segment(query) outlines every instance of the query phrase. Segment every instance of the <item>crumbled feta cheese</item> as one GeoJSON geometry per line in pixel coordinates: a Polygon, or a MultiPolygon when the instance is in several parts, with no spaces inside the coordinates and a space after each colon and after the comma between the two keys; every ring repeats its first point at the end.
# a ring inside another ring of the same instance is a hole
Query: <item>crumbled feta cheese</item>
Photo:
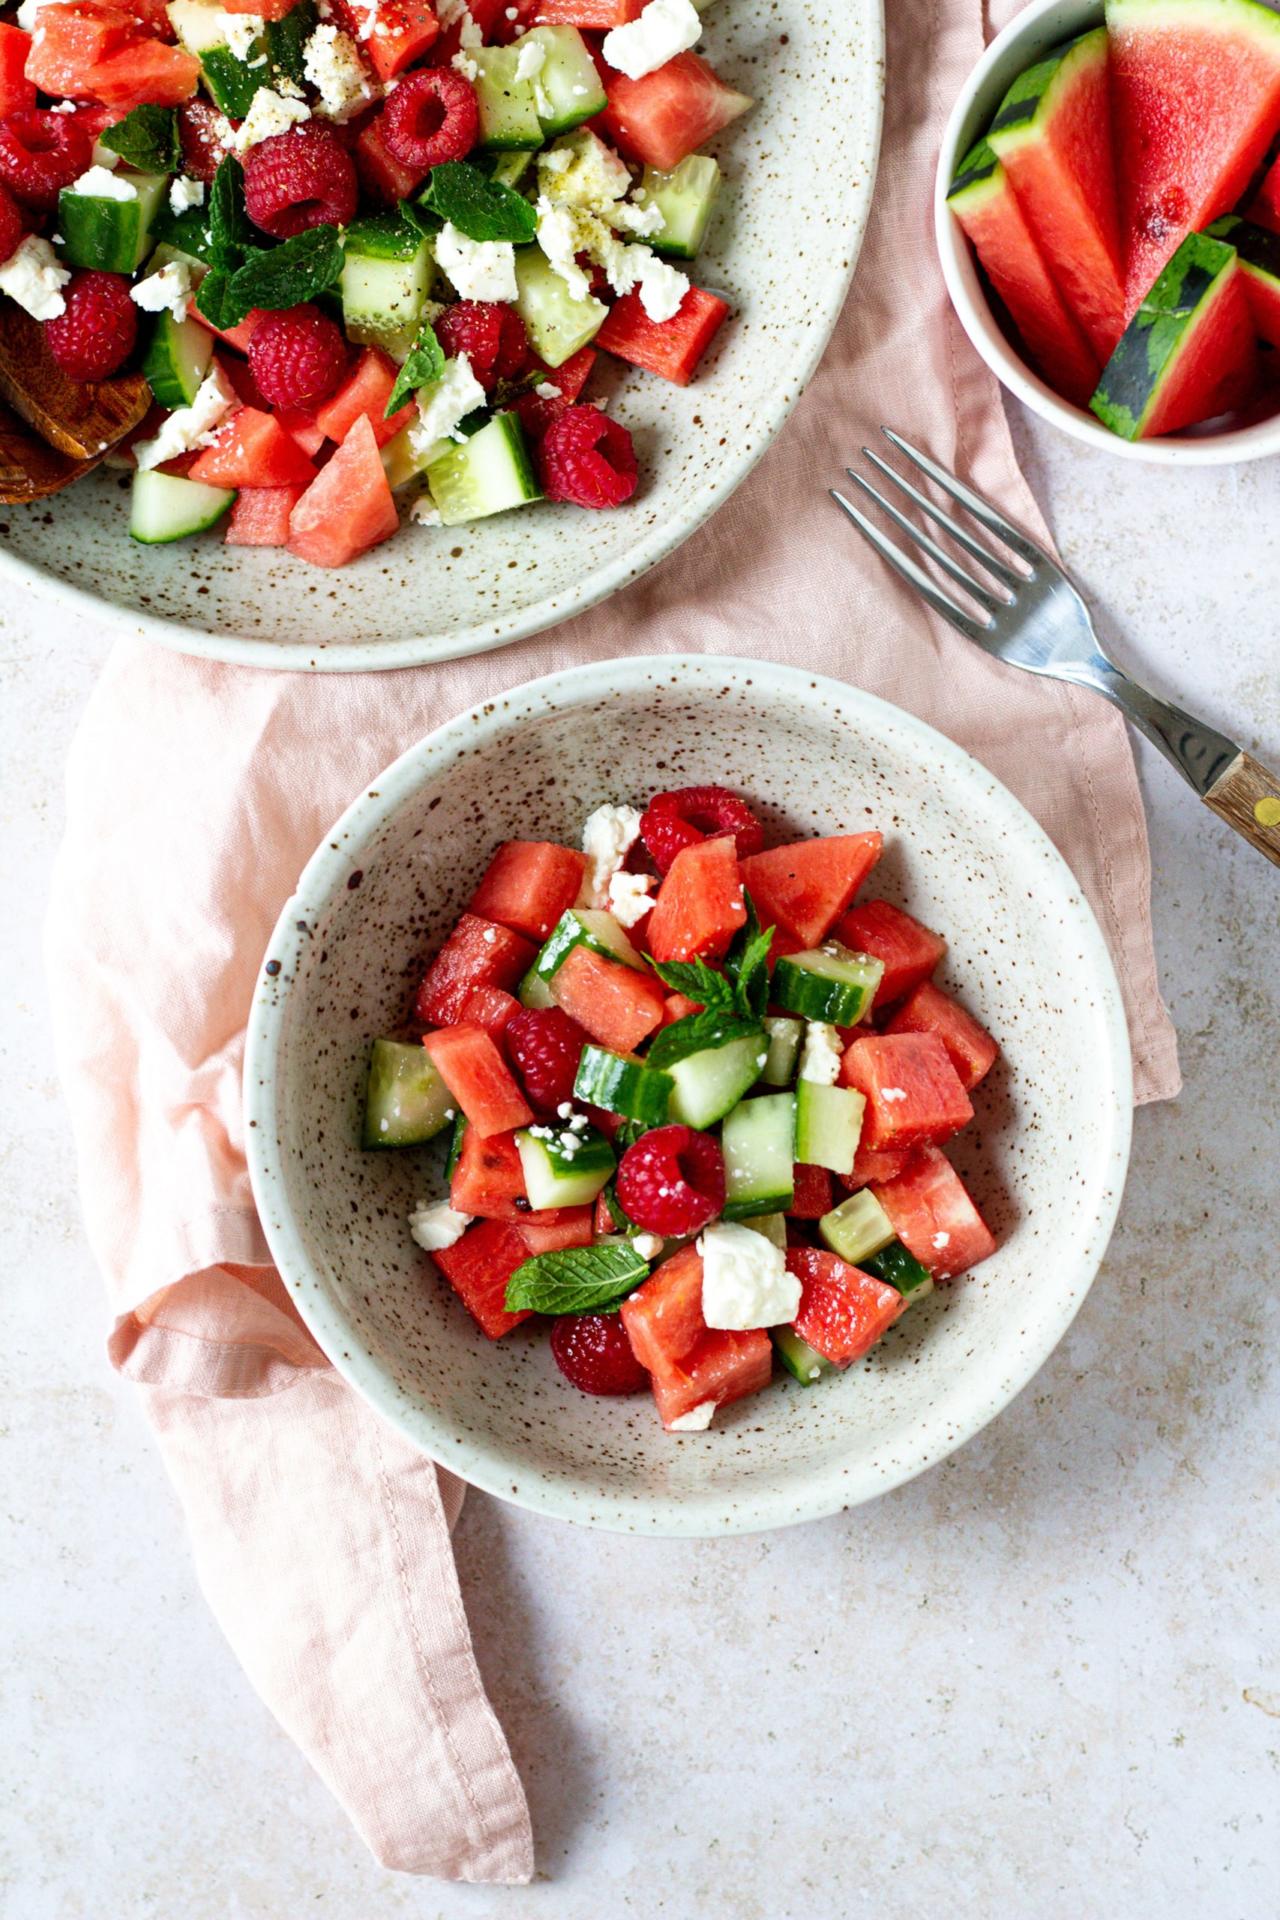
{"type": "Polygon", "coordinates": [[[412,1210],[409,1216],[409,1227],[414,1240],[420,1248],[429,1253],[448,1248],[456,1244],[472,1221],[473,1216],[455,1210],[445,1201],[428,1204],[420,1204],[412,1210]]]}
{"type": "Polygon", "coordinates": [[[650,237],[662,229],[664,221],[661,211],[656,205],[643,206],[631,203],[617,204],[608,215],[611,224],[616,228],[642,238],[650,237]]]}
{"type": "Polygon", "coordinates": [[[542,42],[530,38],[523,41],[520,47],[514,77],[517,83],[534,80],[541,74],[546,60],[546,48],[542,42]]]}
{"type": "Polygon", "coordinates": [[[660,1254],[665,1243],[662,1235],[645,1232],[634,1234],[631,1239],[632,1248],[643,1260],[652,1261],[660,1254]]]}
{"type": "Polygon", "coordinates": [[[235,150],[243,154],[267,138],[287,131],[293,126],[310,119],[310,110],[302,100],[285,97],[285,78],[277,75],[277,88],[263,87],[254,95],[248,113],[234,137],[235,150]]]}
{"type": "Polygon", "coordinates": [[[612,874],[608,883],[608,909],[624,928],[634,927],[655,904],[650,892],[654,882],[653,876],[619,871],[612,874]]]}
{"type": "Polygon", "coordinates": [[[30,33],[35,31],[38,21],[38,14],[41,6],[48,3],[48,0],[23,0],[17,11],[16,22],[22,30],[30,33]]]}
{"type": "Polygon", "coordinates": [[[544,400],[554,400],[562,397],[562,389],[551,381],[542,381],[537,384],[534,390],[536,396],[544,400]]]}
{"type": "Polygon", "coordinates": [[[56,114],[71,114],[77,112],[79,102],[67,99],[53,103],[48,110],[56,114]]]}
{"type": "Polygon", "coordinates": [[[539,185],[552,199],[610,219],[616,203],[626,196],[632,185],[629,170],[619,156],[589,128],[579,128],[538,157],[539,185]]]}
{"type": "Polygon", "coordinates": [[[416,524],[427,527],[439,527],[443,524],[441,514],[428,494],[424,492],[411,503],[409,510],[409,519],[416,524]]]}
{"type": "Polygon", "coordinates": [[[950,1243],[951,1236],[949,1232],[941,1231],[932,1236],[932,1245],[935,1250],[943,1251],[950,1243]]]}
{"type": "Polygon", "coordinates": [[[638,287],[642,306],[648,318],[658,324],[675,316],[691,284],[685,275],[658,257],[650,247],[640,244],[624,245],[602,220],[580,216],[578,224],[579,244],[603,269],[613,291],[621,297],[638,287]]]}
{"type": "Polygon", "coordinates": [[[905,1090],[898,1088],[886,1088],[880,1089],[880,1098],[887,1104],[904,1101],[908,1098],[905,1090]]]}
{"type": "Polygon", "coordinates": [[[71,279],[71,273],[59,263],[48,241],[28,233],[0,269],[0,291],[12,298],[34,319],[42,321],[58,317],[65,312],[65,301],[61,289],[71,279]]]}
{"type": "Polygon", "coordinates": [[[658,324],[674,318],[691,286],[687,276],[645,248],[631,248],[629,252],[638,252],[645,256],[639,264],[638,281],[642,308],[649,319],[658,324]]]}
{"type": "Polygon", "coordinates": [[[787,1270],[784,1251],[758,1233],[739,1224],[720,1221],[706,1228],[696,1243],[703,1260],[702,1307],[707,1327],[725,1330],[747,1330],[791,1322],[799,1308],[802,1282],[787,1270]]]}
{"type": "Polygon", "coordinates": [[[182,175],[178,175],[172,180],[169,191],[169,202],[171,210],[176,216],[190,209],[203,206],[205,198],[205,181],[182,175]]]}
{"type": "Polygon", "coordinates": [[[718,1403],[713,1400],[708,1400],[698,1404],[685,1413],[666,1423],[666,1430],[670,1432],[691,1432],[702,1431],[709,1428],[718,1403]]]}
{"type": "MultiPolygon", "coordinates": [[[[365,41],[371,37],[377,24],[380,0],[350,0],[350,11],[358,16],[356,32],[358,39],[365,41]]],[[[331,8],[325,6],[320,9],[320,18],[331,18],[331,8]]]]}
{"type": "Polygon", "coordinates": [[[560,1119],[567,1121],[573,1117],[574,1111],[573,1105],[571,1101],[564,1101],[559,1103],[556,1109],[557,1115],[560,1119]]]}
{"type": "Polygon", "coordinates": [[[185,262],[175,260],[167,263],[156,272],[131,287],[131,298],[143,311],[154,313],[169,311],[175,320],[180,321],[186,318],[188,301],[192,288],[190,269],[185,262]]]}
{"type": "Polygon", "coordinates": [[[822,1085],[834,1085],[838,1079],[843,1053],[836,1026],[820,1021],[808,1021],[806,1029],[799,1071],[799,1079],[822,1085]]]}
{"type": "Polygon", "coordinates": [[[518,293],[514,244],[508,241],[476,242],[446,222],[435,240],[435,260],[461,298],[485,302],[515,302],[518,293]]]}
{"type": "Polygon", "coordinates": [[[263,17],[250,13],[231,13],[223,11],[218,15],[218,29],[229,52],[240,62],[255,67],[265,64],[266,56],[264,51],[255,59],[251,59],[254,43],[262,40],[265,33],[265,21],[263,17]]]}
{"type": "Polygon", "coordinates": [[[515,6],[510,6],[504,10],[504,17],[510,22],[514,23],[518,21],[520,17],[520,9],[515,6]]]}
{"type": "Polygon", "coordinates": [[[191,405],[171,412],[164,421],[155,437],[149,440],[135,443],[133,449],[138,469],[145,472],[210,441],[216,428],[230,410],[239,404],[235,392],[216,360],[206,375],[191,405]]]}
{"type": "Polygon", "coordinates": [[[409,427],[410,443],[416,454],[427,455],[440,442],[446,440],[464,418],[485,402],[485,391],[476,378],[466,355],[462,354],[447,360],[442,373],[435,382],[419,391],[417,399],[420,420],[409,427]]]}
{"type": "Polygon", "coordinates": [[[459,43],[464,50],[473,51],[483,46],[483,32],[472,16],[468,7],[464,5],[459,33],[459,43]]]}
{"type": "Polygon", "coordinates": [[[127,202],[137,199],[137,188],[129,181],[119,177],[102,165],[93,165],[76,180],[72,184],[69,190],[72,194],[127,202]]]}
{"type": "Polygon", "coordinates": [[[639,835],[641,815],[635,807],[606,804],[593,811],[584,824],[582,845],[587,861],[579,904],[599,908],[607,906],[611,879],[621,868],[627,854],[639,835]]]}
{"type": "Polygon", "coordinates": [[[563,281],[573,297],[585,300],[590,296],[590,284],[586,274],[577,263],[576,256],[579,249],[578,226],[571,209],[540,194],[537,203],[537,242],[553,270],[563,281]]]}
{"type": "Polygon", "coordinates": [[[478,79],[480,70],[478,62],[465,51],[460,50],[452,57],[451,66],[469,81],[474,83],[478,79]]]}
{"type": "Polygon", "coordinates": [[[304,69],[306,76],[320,94],[319,113],[335,122],[344,122],[362,109],[376,94],[363,62],[351,37],[334,26],[321,24],[315,28],[304,49],[304,69]]]}
{"type": "Polygon", "coordinates": [[[699,15],[691,0],[650,0],[637,19],[605,34],[602,50],[607,63],[633,80],[639,80],[696,44],[702,31],[699,15]]]}
{"type": "Polygon", "coordinates": [[[540,172],[545,170],[555,174],[566,172],[573,163],[573,154],[567,148],[550,148],[538,154],[537,165],[540,172]]]}

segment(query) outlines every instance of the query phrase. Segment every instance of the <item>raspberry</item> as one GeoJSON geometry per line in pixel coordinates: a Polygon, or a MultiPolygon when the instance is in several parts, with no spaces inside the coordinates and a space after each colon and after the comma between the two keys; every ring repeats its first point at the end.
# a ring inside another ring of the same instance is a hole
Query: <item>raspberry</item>
{"type": "Polygon", "coordinates": [[[681,1125],[668,1125],[647,1133],[625,1151],[619,1164],[616,1182],[617,1199],[627,1217],[643,1230],[671,1237],[695,1235],[723,1209],[725,1198],[725,1173],[722,1152],[713,1137],[681,1125]]]}
{"type": "Polygon", "coordinates": [[[553,1113],[562,1104],[573,1099],[575,1079],[581,1051],[589,1036],[560,1008],[538,1009],[522,1008],[511,1016],[503,1033],[507,1050],[521,1077],[530,1103],[543,1113],[553,1113]]]}
{"type": "Polygon", "coordinates": [[[620,1395],[638,1392],[649,1386],[649,1374],[636,1358],[619,1315],[592,1314],[558,1317],[550,1335],[551,1352],[560,1371],[575,1386],[586,1393],[598,1395],[620,1395]]]}
{"type": "Polygon", "coordinates": [[[308,302],[288,310],[266,313],[253,329],[248,346],[249,368],[260,391],[273,407],[314,407],[335,389],[347,369],[348,352],[342,331],[333,319],[308,302]]]}
{"type": "Polygon", "coordinates": [[[447,308],[434,323],[436,336],[445,354],[450,357],[465,354],[476,378],[488,392],[499,379],[511,379],[524,368],[529,354],[528,341],[523,322],[513,309],[494,303],[463,300],[447,308]]]}
{"type": "Polygon", "coordinates": [[[27,223],[18,205],[6,188],[0,185],[0,265],[8,261],[28,230],[27,223]]]}
{"type": "Polygon", "coordinates": [[[322,224],[346,226],[355,215],[358,197],[356,170],[350,155],[332,130],[312,122],[265,139],[249,151],[244,163],[245,206],[250,219],[262,230],[278,238],[288,238],[322,224]]]}
{"type": "Polygon", "coordinates": [[[637,460],[629,431],[593,406],[574,406],[565,410],[549,425],[538,449],[543,487],[547,497],[592,509],[605,509],[622,504],[636,491],[638,471],[637,460]]]}
{"type": "Polygon", "coordinates": [[[110,272],[88,271],[77,273],[64,291],[65,309],[62,315],[45,322],[45,337],[51,353],[61,371],[74,380],[88,381],[103,380],[116,372],[134,349],[137,330],[137,309],[130,296],[128,279],[110,272]]]}
{"type": "Polygon", "coordinates": [[[413,72],[399,82],[387,101],[379,121],[383,141],[393,157],[409,168],[427,170],[444,162],[462,160],[475,144],[480,130],[476,95],[464,76],[448,67],[413,72]]]}
{"type": "Polygon", "coordinates": [[[20,200],[43,210],[55,207],[60,189],[71,184],[91,163],[93,136],[73,117],[37,108],[12,114],[0,122],[0,181],[20,200]]]}
{"type": "Polygon", "coordinates": [[[710,837],[732,833],[739,859],[762,850],[764,839],[764,828],[743,800],[725,788],[706,786],[667,791],[653,796],[641,821],[640,834],[646,849],[661,873],[666,873],[679,852],[710,837]]]}

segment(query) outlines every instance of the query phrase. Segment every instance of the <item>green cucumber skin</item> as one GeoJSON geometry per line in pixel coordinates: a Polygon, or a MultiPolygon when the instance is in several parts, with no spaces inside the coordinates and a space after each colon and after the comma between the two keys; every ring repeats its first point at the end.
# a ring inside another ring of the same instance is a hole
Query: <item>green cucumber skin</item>
{"type": "Polygon", "coordinates": [[[1189,234],[1159,276],[1118,343],[1090,403],[1091,409],[1110,430],[1129,441],[1140,439],[1158,401],[1165,377],[1171,372],[1220,281],[1236,260],[1235,248],[1206,234],[1189,234]]]}
{"type": "Polygon", "coordinates": [[[597,1046],[589,1044],[583,1048],[577,1071],[574,1090],[576,1098],[648,1127],[662,1126],[667,1118],[674,1083],[670,1075],[597,1046]]]}
{"type": "Polygon", "coordinates": [[[534,28],[513,45],[517,56],[525,43],[541,44],[547,56],[533,89],[543,137],[549,139],[573,130],[605,109],[608,97],[585,42],[575,27],[546,25],[534,28]],[[550,111],[542,110],[538,93],[547,101],[550,111]],[[575,84],[587,90],[577,95],[572,91],[575,84]]]}
{"type": "Polygon", "coordinates": [[[141,370],[157,402],[172,410],[191,404],[211,361],[215,336],[192,320],[175,321],[170,312],[158,314],[142,363],[141,370]]]}
{"type": "Polygon", "coordinates": [[[472,83],[479,111],[479,146],[490,151],[535,150],[543,144],[545,134],[538,115],[533,84],[527,81],[517,82],[514,78],[518,55],[514,47],[484,47],[474,56],[479,72],[472,83]]]}
{"type": "Polygon", "coordinates": [[[538,973],[536,963],[522,979],[517,990],[517,997],[523,1006],[538,1009],[548,1009],[556,1004],[549,982],[538,973]]]}
{"type": "Polygon", "coordinates": [[[862,963],[858,970],[864,976],[859,980],[842,979],[824,972],[811,970],[803,964],[808,955],[794,955],[779,959],[774,972],[772,994],[775,1004],[808,1019],[845,1027],[856,1026],[869,1010],[883,973],[883,965],[869,956],[850,955],[850,961],[862,963]]]}
{"type": "Polygon", "coordinates": [[[616,1171],[616,1157],[607,1139],[592,1127],[574,1137],[578,1144],[572,1155],[559,1149],[560,1133],[545,1139],[525,1128],[516,1133],[516,1143],[525,1177],[526,1192],[533,1210],[592,1203],[616,1171]]]}
{"type": "Polygon", "coordinates": [[[834,1370],[829,1362],[788,1326],[770,1329],[772,1339],[784,1368],[801,1386],[808,1387],[814,1385],[824,1375],[834,1370]]]}
{"type": "Polygon", "coordinates": [[[669,1107],[670,1119],[700,1130],[710,1127],[733,1111],[757,1080],[764,1048],[763,1037],[741,1036],[718,1048],[705,1048],[674,1062],[665,1069],[674,1084],[669,1107]]]}
{"type": "Polygon", "coordinates": [[[223,518],[236,498],[235,490],[215,488],[177,476],[147,471],[134,473],[131,495],[130,537],[141,544],[165,544],[209,530],[223,518]]]}
{"type": "Polygon", "coordinates": [[[894,1287],[912,1304],[928,1295],[933,1289],[932,1275],[907,1249],[900,1241],[894,1239],[877,1252],[859,1263],[862,1270],[894,1287]]]}
{"type": "Polygon", "coordinates": [[[121,174],[135,181],[136,193],[131,201],[76,194],[65,188],[59,195],[57,219],[62,238],[56,251],[68,266],[132,275],[150,247],[151,228],[163,199],[164,175],[121,174]]]}
{"type": "Polygon", "coordinates": [[[644,968],[640,956],[631,945],[620,926],[615,921],[620,942],[618,946],[611,944],[600,929],[599,923],[584,919],[584,909],[568,908],[558,921],[534,959],[533,973],[549,983],[572,950],[581,943],[601,956],[638,969],[644,968]]]}
{"type": "Polygon", "coordinates": [[[765,1022],[767,1049],[766,1061],[760,1076],[768,1084],[777,1088],[786,1088],[795,1079],[804,1031],[803,1021],[797,1018],[770,1015],[765,1022]]]}
{"type": "Polygon", "coordinates": [[[451,444],[444,454],[430,462],[425,470],[431,494],[445,526],[458,526],[539,501],[542,497],[535,468],[518,416],[513,412],[497,413],[461,444],[451,444]],[[488,479],[476,478],[487,464],[491,469],[488,479]]]}
{"type": "Polygon", "coordinates": [[[456,1110],[448,1089],[421,1045],[380,1038],[375,1040],[371,1049],[361,1141],[363,1150],[383,1150],[421,1145],[433,1139],[455,1120],[456,1110]]]}
{"type": "Polygon", "coordinates": [[[537,246],[516,248],[517,308],[536,354],[553,371],[594,338],[609,311],[601,301],[589,294],[580,299],[570,292],[537,246]]]}
{"type": "Polygon", "coordinates": [[[648,243],[660,255],[685,260],[697,258],[721,185],[720,169],[712,156],[692,154],[668,173],[646,166],[637,198],[639,205],[656,207],[663,217],[663,227],[649,237],[648,243]]]}

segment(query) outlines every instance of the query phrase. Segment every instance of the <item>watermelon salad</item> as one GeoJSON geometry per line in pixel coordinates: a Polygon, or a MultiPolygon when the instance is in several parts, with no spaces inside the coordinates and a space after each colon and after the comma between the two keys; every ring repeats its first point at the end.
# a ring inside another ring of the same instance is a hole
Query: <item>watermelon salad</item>
{"type": "Polygon", "coordinates": [[[448,1199],[416,1205],[409,1230],[485,1336],[495,1341],[536,1316],[550,1324],[550,1352],[568,1382],[590,1394],[651,1391],[667,1431],[705,1429],[718,1407],[765,1388],[778,1361],[806,1389],[864,1356],[912,1304],[992,1254],[996,1241],[941,1147],[973,1118],[972,1093],[999,1055],[992,1036],[932,979],[946,942],[888,899],[854,900],[883,851],[874,830],[766,847],[763,825],[742,798],[720,787],[659,792],[644,809],[606,803],[586,820],[582,848],[516,839],[498,846],[472,898],[418,986],[409,1033],[372,1042],[361,1144],[373,1152],[447,1140],[448,1199]]]}
{"type": "Polygon", "coordinates": [[[1052,388],[1126,439],[1136,440],[1271,410],[1280,344],[1280,11],[1260,0],[1106,0],[1104,22],[1027,68],[1011,86],[985,134],[960,163],[948,200],[1025,355],[1052,388]]]}
{"type": "Polygon", "coordinates": [[[402,517],[447,528],[548,498],[600,511],[634,495],[639,468],[629,429],[588,392],[598,353],[686,385],[730,309],[691,277],[722,178],[704,144],[752,106],[696,52],[702,20],[690,0],[24,0],[0,13],[0,292],[40,324],[37,347],[72,381],[94,382],[140,371],[155,403],[139,430],[109,457],[133,469],[130,533],[142,543],[170,542],[220,525],[227,544],[284,547],[317,566],[341,566],[395,533],[402,517]]]}

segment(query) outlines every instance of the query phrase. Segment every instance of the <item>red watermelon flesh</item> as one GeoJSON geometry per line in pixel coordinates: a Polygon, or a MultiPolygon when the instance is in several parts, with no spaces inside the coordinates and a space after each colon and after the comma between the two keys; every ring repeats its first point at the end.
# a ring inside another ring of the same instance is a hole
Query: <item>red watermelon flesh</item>
{"type": "Polygon", "coordinates": [[[1253,322],[1245,292],[1245,275],[1235,259],[1220,274],[1163,388],[1159,399],[1145,421],[1142,438],[1171,433],[1233,411],[1244,404],[1255,388],[1257,372],[1253,322]]]}
{"type": "Polygon", "coordinates": [[[858,888],[880,856],[884,839],[879,832],[816,838],[750,855],[739,864],[743,883],[750,894],[762,926],[778,925],[810,948],[818,945],[849,906],[858,888]]]}
{"type": "Polygon", "coordinates": [[[552,990],[556,1003],[600,1045],[621,1053],[631,1052],[663,1022],[665,1000],[661,982],[631,966],[609,960],[580,944],[572,949],[553,977],[552,990]]]}
{"type": "Polygon", "coordinates": [[[1113,120],[1123,228],[1126,235],[1125,318],[1130,319],[1188,232],[1199,230],[1237,204],[1280,127],[1280,16],[1257,0],[1108,0],[1106,12],[1110,42],[1113,120]]]}
{"type": "Polygon", "coordinates": [[[862,952],[882,961],[884,972],[872,1004],[879,1009],[901,998],[932,973],[946,952],[946,941],[903,910],[884,900],[871,899],[853,908],[835,927],[835,937],[854,952],[862,952]]]}
{"type": "Polygon", "coordinates": [[[973,1107],[940,1037],[935,1032],[871,1035],[853,1042],[843,1055],[839,1083],[862,1091],[867,1101],[862,1137],[869,1149],[901,1149],[941,1141],[963,1128],[973,1118],[973,1107]]]}
{"type": "Polygon", "coordinates": [[[906,1298],[893,1287],[825,1250],[795,1246],[786,1252],[786,1266],[802,1283],[801,1304],[793,1323],[796,1334],[839,1369],[863,1357],[907,1308],[906,1298]]]}
{"type": "Polygon", "coordinates": [[[533,944],[510,930],[465,912],[427,971],[417,993],[413,1015],[422,1026],[440,1026],[459,1022],[468,996],[475,987],[485,985],[512,990],[532,965],[536,950],[533,944]]]}
{"type": "Polygon", "coordinates": [[[479,1026],[496,1038],[503,1033],[510,1018],[520,1008],[520,1003],[514,996],[499,988],[483,984],[471,989],[461,1010],[461,1023],[479,1026]]]}
{"type": "Polygon", "coordinates": [[[941,1039],[963,1086],[969,1092],[990,1072],[1000,1050],[990,1035],[967,1011],[930,981],[922,982],[904,1001],[884,1028],[887,1033],[910,1032],[934,1032],[941,1039]]]}
{"type": "Polygon", "coordinates": [[[834,1201],[831,1173],[823,1167],[797,1162],[793,1169],[794,1181],[792,1202],[785,1210],[790,1217],[800,1219],[819,1219],[832,1208],[834,1201]]]}
{"type": "Polygon", "coordinates": [[[906,1169],[914,1157],[915,1149],[873,1149],[865,1146],[859,1141],[852,1170],[848,1175],[837,1175],[840,1184],[850,1191],[856,1191],[866,1186],[895,1178],[906,1169]]]}
{"type": "Polygon", "coordinates": [[[291,512],[305,489],[302,485],[244,488],[232,504],[224,543],[232,545],[281,547],[287,545],[291,512]]]}
{"type": "Polygon", "coordinates": [[[470,1227],[452,1247],[436,1251],[430,1256],[488,1338],[497,1339],[531,1316],[528,1310],[507,1312],[504,1302],[507,1284],[513,1271],[529,1257],[528,1246],[519,1230],[505,1222],[483,1220],[470,1227]]]}
{"type": "Polygon", "coordinates": [[[450,1204],[456,1211],[479,1217],[517,1221],[529,1216],[523,1169],[513,1132],[485,1138],[470,1127],[466,1127],[450,1183],[450,1204]]]}
{"type": "Polygon", "coordinates": [[[725,84],[705,60],[693,52],[682,52],[637,81],[606,68],[607,107],[596,123],[603,135],[630,159],[666,171],[672,170],[709,138],[751,108],[754,101],[725,84]]]}
{"type": "Polygon", "coordinates": [[[594,1238],[594,1207],[589,1205],[529,1212],[519,1221],[519,1230],[532,1255],[590,1245],[594,1238]]]}
{"type": "Polygon", "coordinates": [[[622,1304],[621,1315],[636,1358],[650,1372],[655,1400],[665,1427],[709,1400],[720,1406],[765,1387],[772,1371],[772,1344],[765,1330],[730,1332],[707,1329],[701,1306],[702,1262],[694,1246],[688,1246],[662,1263],[644,1284],[622,1304]]]}
{"type": "Polygon", "coordinates": [[[290,551],[314,564],[337,568],[388,538],[398,530],[399,520],[370,421],[363,413],[351,426],[343,442],[301,498],[291,517],[290,551]]]}
{"type": "Polygon", "coordinates": [[[987,135],[991,147],[1000,159],[1046,263],[1100,360],[1106,360],[1124,327],[1124,274],[1110,134],[1107,34],[1100,26],[1028,70],[1011,87],[987,135]]]}
{"type": "Polygon", "coordinates": [[[529,1125],[534,1117],[491,1035],[481,1027],[459,1024],[425,1035],[423,1045],[468,1122],[467,1132],[486,1137],[529,1125]]]}
{"type": "Polygon", "coordinates": [[[544,941],[563,914],[577,899],[586,865],[584,853],[550,842],[511,840],[499,847],[481,880],[471,904],[471,912],[509,927],[531,939],[544,941]]]}
{"type": "Polygon", "coordinates": [[[746,911],[734,839],[730,836],[722,836],[680,849],[660,886],[655,906],[645,926],[648,948],[655,960],[662,962],[717,958],[724,954],[737,930],[746,923],[746,911]]]}
{"type": "Polygon", "coordinates": [[[953,1167],[936,1147],[927,1147],[914,1157],[908,1169],[894,1180],[872,1188],[902,1243],[941,1282],[978,1264],[996,1250],[996,1242],[953,1167]]]}

